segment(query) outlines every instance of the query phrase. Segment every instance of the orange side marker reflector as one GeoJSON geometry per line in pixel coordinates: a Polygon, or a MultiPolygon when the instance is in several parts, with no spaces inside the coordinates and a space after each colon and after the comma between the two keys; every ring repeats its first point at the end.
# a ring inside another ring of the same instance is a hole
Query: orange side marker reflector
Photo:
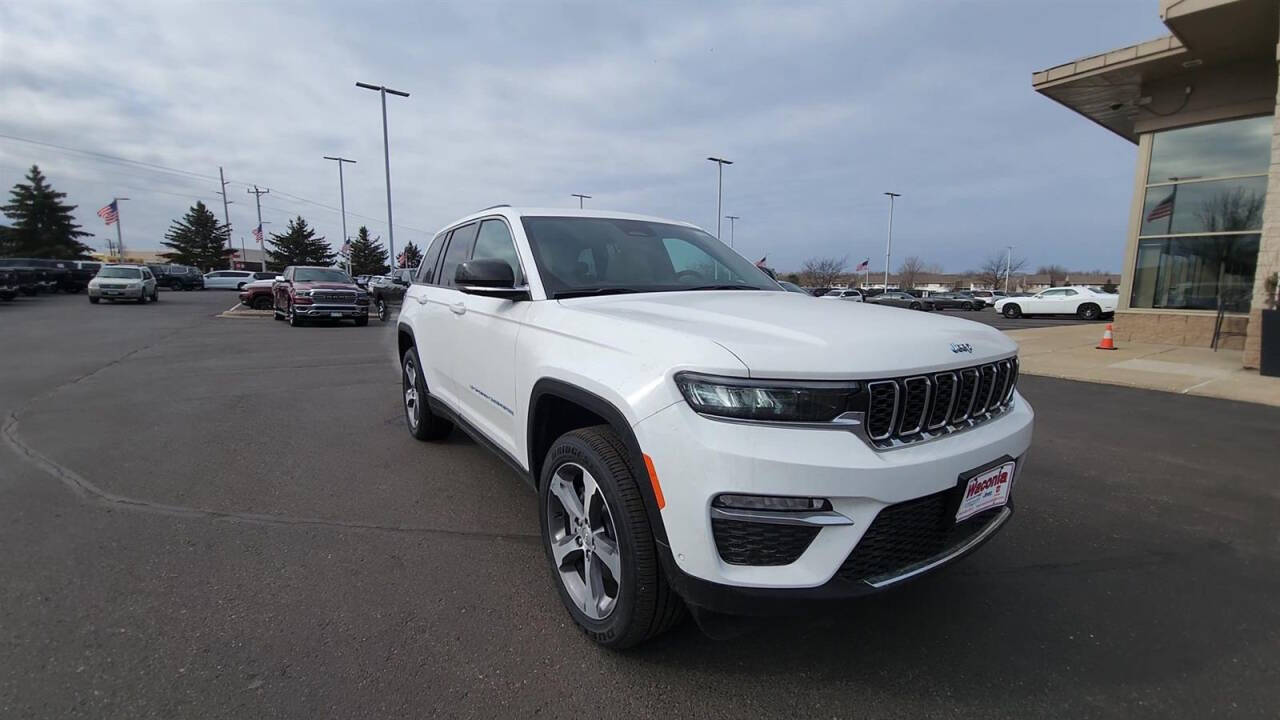
{"type": "Polygon", "coordinates": [[[659,511],[665,507],[665,501],[656,471],[651,457],[647,454],[643,454],[644,460],[659,511]]]}

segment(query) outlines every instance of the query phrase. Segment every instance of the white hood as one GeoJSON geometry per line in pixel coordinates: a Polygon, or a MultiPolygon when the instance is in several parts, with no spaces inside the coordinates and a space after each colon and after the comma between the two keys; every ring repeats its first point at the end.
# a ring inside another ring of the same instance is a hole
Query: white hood
{"type": "Polygon", "coordinates": [[[687,335],[692,343],[700,339],[714,342],[738,357],[748,368],[750,376],[774,378],[849,379],[895,376],[974,365],[1016,353],[1017,344],[1002,333],[983,324],[939,314],[853,302],[821,302],[795,293],[751,291],[696,291],[634,294],[560,301],[563,307],[630,325],[640,334],[645,324],[687,335]]]}

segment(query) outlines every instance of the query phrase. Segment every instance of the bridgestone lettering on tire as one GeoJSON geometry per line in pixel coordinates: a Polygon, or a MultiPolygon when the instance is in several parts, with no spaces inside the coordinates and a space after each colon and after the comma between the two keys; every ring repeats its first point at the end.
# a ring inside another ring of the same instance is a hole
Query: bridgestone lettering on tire
{"type": "Polygon", "coordinates": [[[539,484],[539,506],[544,549],[550,565],[552,578],[562,601],[576,624],[595,642],[616,649],[629,648],[673,627],[684,615],[683,603],[668,585],[662,573],[650,524],[626,447],[614,431],[606,425],[570,431],[556,440],[547,454],[539,484]]]}

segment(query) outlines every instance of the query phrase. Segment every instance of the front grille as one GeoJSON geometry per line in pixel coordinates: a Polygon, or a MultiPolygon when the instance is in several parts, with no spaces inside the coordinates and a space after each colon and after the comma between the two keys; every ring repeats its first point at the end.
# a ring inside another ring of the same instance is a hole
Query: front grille
{"type": "Polygon", "coordinates": [[[349,291],[313,291],[311,297],[314,303],[346,304],[349,305],[355,303],[356,294],[349,291]]]}
{"type": "Polygon", "coordinates": [[[973,426],[1003,412],[1009,408],[1017,376],[1017,358],[1009,358],[978,366],[897,379],[871,381],[866,384],[868,401],[865,423],[866,434],[875,448],[886,449],[927,439],[973,426]]]}
{"type": "Polygon", "coordinates": [[[125,289],[128,287],[123,284],[101,284],[100,287],[102,289],[125,289]]]}
{"type": "Polygon", "coordinates": [[[799,558],[819,532],[820,528],[809,526],[760,523],[712,518],[713,535],[720,555],[725,562],[736,565],[769,566],[787,565],[799,558]]]}
{"type": "Polygon", "coordinates": [[[837,572],[838,577],[851,581],[861,581],[902,571],[913,565],[926,561],[963,544],[984,529],[1004,508],[994,508],[982,512],[956,524],[954,519],[959,503],[960,487],[921,498],[888,506],[880,511],[859,542],[837,572]]]}

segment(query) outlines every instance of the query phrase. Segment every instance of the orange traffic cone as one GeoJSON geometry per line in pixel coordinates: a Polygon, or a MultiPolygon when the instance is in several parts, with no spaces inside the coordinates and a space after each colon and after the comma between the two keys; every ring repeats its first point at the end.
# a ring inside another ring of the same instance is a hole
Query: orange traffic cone
{"type": "Polygon", "coordinates": [[[1107,350],[1116,350],[1113,338],[1112,324],[1108,323],[1105,328],[1101,342],[1096,349],[1107,350]]]}

